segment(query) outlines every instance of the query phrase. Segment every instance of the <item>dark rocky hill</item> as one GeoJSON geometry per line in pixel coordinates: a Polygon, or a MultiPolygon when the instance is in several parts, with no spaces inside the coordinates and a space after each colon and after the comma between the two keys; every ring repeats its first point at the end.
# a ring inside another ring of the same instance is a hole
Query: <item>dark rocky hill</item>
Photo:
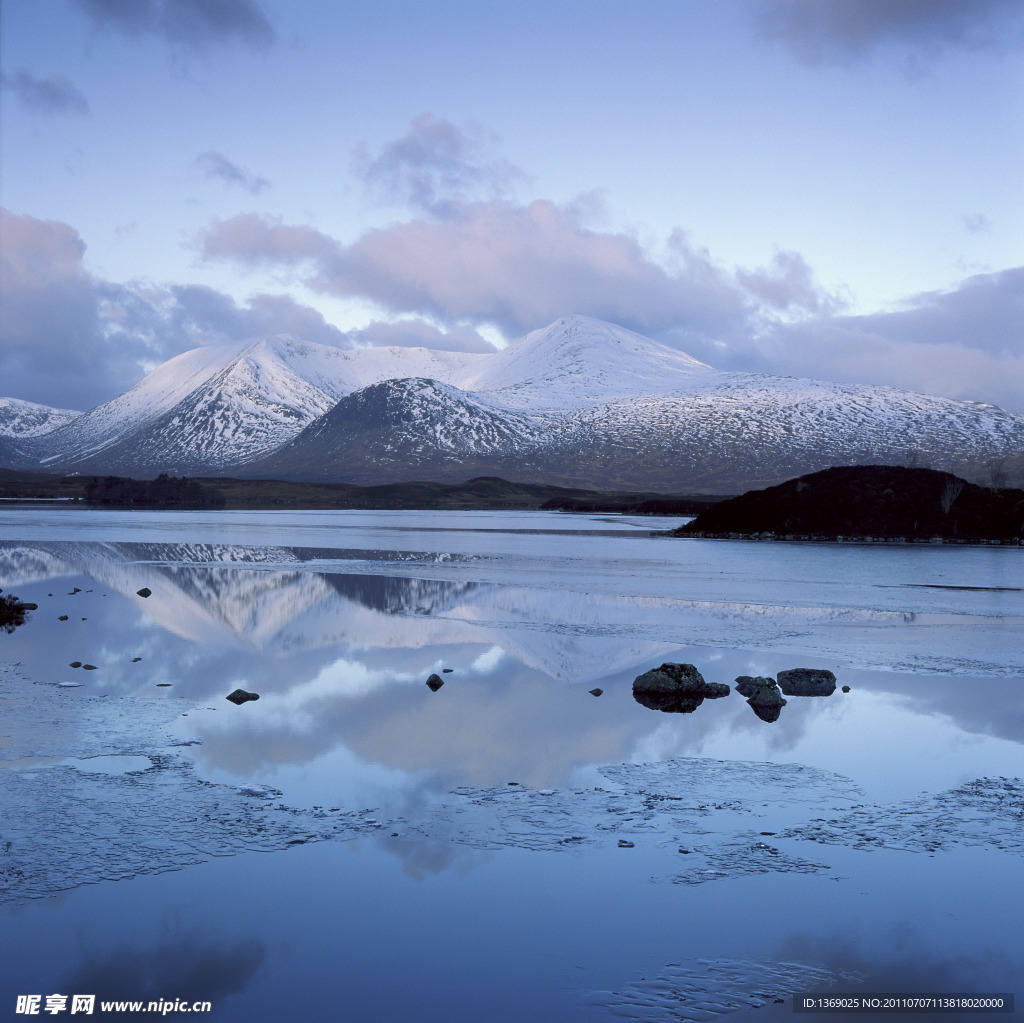
{"type": "Polygon", "coordinates": [[[773,487],[748,493],[720,502],[674,533],[680,535],[774,534],[778,538],[835,538],[854,539],[858,537],[961,540],[1008,540],[1024,537],[1024,491],[1017,489],[989,489],[932,469],[874,465],[837,467],[799,477],[773,487]]]}

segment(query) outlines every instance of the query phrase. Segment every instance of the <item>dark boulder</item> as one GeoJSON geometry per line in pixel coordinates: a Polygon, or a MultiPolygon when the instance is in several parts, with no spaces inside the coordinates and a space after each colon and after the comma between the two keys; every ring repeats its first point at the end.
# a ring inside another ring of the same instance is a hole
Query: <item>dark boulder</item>
{"type": "Polygon", "coordinates": [[[603,694],[603,690],[600,688],[594,688],[596,689],[589,690],[589,694],[593,696],[598,697],[603,694]]]}
{"type": "Polygon", "coordinates": [[[437,692],[444,684],[444,682],[438,674],[432,673],[426,681],[426,685],[430,688],[432,692],[437,692]]]}
{"type": "Polygon", "coordinates": [[[796,668],[778,672],[778,683],[783,693],[788,696],[829,696],[833,694],[837,685],[835,675],[828,669],[796,668]]]}
{"type": "Polygon", "coordinates": [[[757,717],[764,721],[771,723],[779,719],[782,707],[786,704],[775,680],[769,677],[740,676],[736,680],[735,689],[742,695],[747,697],[747,701],[757,717]]]}
{"type": "Polygon", "coordinates": [[[148,587],[144,587],[137,591],[137,595],[144,598],[151,596],[152,591],[148,587]]]}
{"type": "Polygon", "coordinates": [[[245,691],[239,688],[234,691],[225,698],[238,706],[246,702],[258,700],[260,698],[258,694],[245,691]]]}
{"type": "Polygon", "coordinates": [[[666,663],[635,678],[633,684],[634,699],[649,709],[675,713],[691,713],[706,699],[715,699],[729,695],[730,687],[722,684],[706,682],[694,665],[666,663]]]}
{"type": "Polygon", "coordinates": [[[740,676],[735,679],[735,688],[738,693],[744,697],[749,699],[761,692],[765,690],[777,689],[777,682],[769,677],[762,677],[740,676]]]}

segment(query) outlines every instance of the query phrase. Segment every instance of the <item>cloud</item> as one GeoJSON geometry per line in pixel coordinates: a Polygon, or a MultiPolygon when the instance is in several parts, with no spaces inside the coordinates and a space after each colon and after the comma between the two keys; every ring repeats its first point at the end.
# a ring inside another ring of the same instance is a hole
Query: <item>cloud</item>
{"type": "Polygon", "coordinates": [[[133,39],[149,35],[165,38],[170,44],[199,53],[212,46],[236,42],[255,47],[268,47],[276,41],[276,31],[256,0],[74,0],[98,28],[117,31],[133,39]]]}
{"type": "Polygon", "coordinates": [[[265,266],[279,266],[294,267],[304,262],[328,259],[339,250],[338,243],[310,226],[286,226],[280,217],[250,213],[223,220],[216,219],[197,241],[202,258],[216,260],[230,260],[245,268],[254,269],[265,266]]]}
{"type": "Polygon", "coordinates": [[[736,272],[737,281],[770,308],[782,312],[795,309],[801,312],[828,313],[836,311],[844,305],[843,299],[837,294],[823,292],[814,279],[812,270],[799,253],[788,251],[778,251],[774,256],[770,267],[751,271],[741,269],[736,272]]]}
{"type": "Polygon", "coordinates": [[[388,346],[421,347],[437,350],[490,353],[495,352],[495,347],[487,341],[473,328],[456,325],[447,330],[442,330],[431,324],[419,319],[401,319],[393,322],[375,321],[360,330],[350,332],[349,336],[353,342],[359,346],[384,347],[388,346]]]}
{"type": "Polygon", "coordinates": [[[269,181],[262,177],[255,177],[235,164],[222,154],[212,151],[207,151],[198,155],[196,161],[203,169],[208,177],[220,179],[228,185],[238,184],[254,194],[258,193],[269,186],[269,181]]]}
{"type": "Polygon", "coordinates": [[[1019,324],[1024,323],[1024,266],[971,277],[952,290],[923,293],[910,299],[897,311],[858,316],[819,317],[792,324],[775,324],[755,342],[762,366],[770,366],[772,371],[851,382],[886,384],[962,399],[987,401],[1024,414],[1024,341],[1019,324]]]}
{"type": "Polygon", "coordinates": [[[977,214],[965,215],[962,222],[969,232],[977,234],[991,234],[993,226],[989,218],[984,213],[975,213],[977,214]]]}
{"type": "Polygon", "coordinates": [[[927,53],[945,50],[977,50],[1006,51],[1024,46],[1024,7],[1016,0],[762,0],[755,9],[757,25],[762,36],[787,46],[802,62],[812,65],[827,63],[853,64],[867,57],[873,50],[890,44],[912,53],[927,53]]]}
{"type": "Polygon", "coordinates": [[[496,200],[506,197],[516,182],[524,179],[523,172],[504,159],[486,161],[484,157],[487,139],[478,128],[463,130],[445,120],[424,112],[413,120],[406,135],[384,146],[378,155],[372,156],[364,143],[352,154],[355,168],[369,191],[385,202],[406,204],[423,212],[442,216],[451,212],[453,205],[476,199],[496,200]]]}
{"type": "Polygon", "coordinates": [[[451,204],[443,221],[418,219],[367,232],[347,246],[309,226],[287,226],[279,219],[251,213],[212,223],[196,242],[203,259],[231,261],[246,270],[274,266],[295,271],[297,278],[315,291],[339,297],[369,300],[391,316],[419,316],[435,322],[497,327],[509,340],[573,312],[593,316],[649,334],[664,334],[671,343],[708,353],[713,343],[746,337],[762,309],[791,317],[824,312],[838,307],[838,299],[821,291],[804,259],[794,253],[778,253],[770,267],[733,274],[715,263],[707,250],[694,246],[684,231],[675,231],[666,242],[664,260],[658,261],[630,234],[592,231],[582,221],[581,208],[538,200],[523,206],[500,201],[451,204]]]}
{"type": "Polygon", "coordinates": [[[84,96],[66,76],[58,75],[47,78],[37,78],[23,68],[19,68],[12,75],[0,74],[0,84],[14,93],[26,107],[34,111],[48,114],[55,113],[67,113],[84,114],[89,112],[89,104],[84,96]]]}
{"type": "Polygon", "coordinates": [[[70,225],[0,210],[0,233],[5,241],[0,256],[0,299],[5,313],[0,323],[0,364],[4,366],[3,394],[58,407],[88,409],[129,388],[157,363],[200,345],[268,334],[292,333],[311,341],[343,348],[352,347],[353,339],[327,322],[319,312],[285,295],[254,295],[243,305],[210,287],[194,285],[159,286],[136,282],[121,284],[100,279],[83,268],[85,244],[70,225]]]}
{"type": "Polygon", "coordinates": [[[573,211],[540,199],[524,207],[496,201],[454,205],[442,222],[415,220],[367,232],[347,246],[307,226],[288,227],[278,219],[251,214],[214,222],[198,241],[202,258],[228,260],[249,268],[272,265],[302,269],[304,283],[323,294],[368,299],[393,315],[415,314],[440,321],[497,325],[510,339],[575,311],[643,330],[657,330],[684,320],[703,330],[732,329],[745,318],[750,301],[743,288],[679,233],[669,242],[670,269],[655,263],[631,235],[588,231],[573,211]]]}

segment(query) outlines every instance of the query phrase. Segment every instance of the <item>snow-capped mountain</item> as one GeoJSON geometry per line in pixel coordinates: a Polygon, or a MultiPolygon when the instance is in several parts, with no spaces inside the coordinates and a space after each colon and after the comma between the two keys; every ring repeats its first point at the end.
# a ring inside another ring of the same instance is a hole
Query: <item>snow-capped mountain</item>
{"type": "Polygon", "coordinates": [[[14,466],[32,457],[26,451],[25,441],[44,436],[80,418],[83,413],[72,410],[58,409],[32,402],[11,398],[0,398],[0,465],[14,466]]]}
{"type": "Polygon", "coordinates": [[[27,457],[17,467],[89,473],[155,474],[164,470],[177,475],[227,471],[277,449],[317,417],[330,410],[341,397],[395,372],[447,374],[460,367],[460,353],[430,352],[424,349],[375,349],[343,351],[284,335],[194,349],[166,362],[125,393],[39,439],[19,446],[27,457]]]}
{"type": "Polygon", "coordinates": [[[78,411],[52,408],[44,405],[13,398],[0,398],[0,435],[15,439],[40,436],[48,433],[81,417],[83,413],[78,411]]]}
{"type": "Polygon", "coordinates": [[[729,493],[835,465],[882,462],[928,466],[978,478],[984,464],[1024,455],[1024,418],[992,406],[942,398],[894,388],[842,385],[806,379],[720,371],[629,330],[584,317],[569,317],[489,355],[405,348],[379,348],[343,351],[284,336],[197,349],[166,362],[125,394],[49,432],[18,438],[13,467],[122,474],[224,474],[376,483],[418,479],[458,482],[475,475],[496,475],[517,480],[603,488],[729,493]]]}

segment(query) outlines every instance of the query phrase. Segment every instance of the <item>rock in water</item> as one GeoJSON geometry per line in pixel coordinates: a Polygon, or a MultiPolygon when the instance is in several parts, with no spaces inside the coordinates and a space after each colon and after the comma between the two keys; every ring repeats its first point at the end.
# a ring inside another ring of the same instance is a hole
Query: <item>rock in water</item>
{"type": "Polygon", "coordinates": [[[776,681],[769,677],[762,677],[740,676],[735,679],[735,688],[738,693],[746,698],[751,699],[763,692],[773,690],[778,691],[776,681]]]}
{"type": "Polygon", "coordinates": [[[426,685],[430,688],[432,692],[436,692],[444,685],[444,681],[436,673],[432,673],[426,681],[426,685]]]}
{"type": "Polygon", "coordinates": [[[742,695],[747,697],[747,701],[757,717],[764,721],[771,723],[779,719],[782,707],[786,704],[775,680],[769,677],[739,676],[736,680],[735,689],[742,695]]]}
{"type": "Polygon", "coordinates": [[[603,694],[603,690],[600,688],[596,688],[589,691],[589,694],[593,696],[598,697],[603,694]]]}
{"type": "Polygon", "coordinates": [[[788,696],[829,696],[833,694],[836,688],[836,679],[834,674],[826,669],[796,668],[778,672],[778,683],[783,693],[788,696]]]}
{"type": "Polygon", "coordinates": [[[148,587],[144,587],[137,591],[137,595],[144,598],[151,596],[152,591],[148,587]]]}
{"type": "Polygon", "coordinates": [[[706,698],[713,699],[727,696],[731,688],[726,685],[706,682],[694,665],[666,663],[635,678],[633,684],[634,700],[651,709],[679,713],[692,713],[706,698]]]}
{"type": "Polygon", "coordinates": [[[258,694],[248,692],[239,688],[234,691],[225,698],[237,705],[256,700],[260,698],[258,694]]]}

